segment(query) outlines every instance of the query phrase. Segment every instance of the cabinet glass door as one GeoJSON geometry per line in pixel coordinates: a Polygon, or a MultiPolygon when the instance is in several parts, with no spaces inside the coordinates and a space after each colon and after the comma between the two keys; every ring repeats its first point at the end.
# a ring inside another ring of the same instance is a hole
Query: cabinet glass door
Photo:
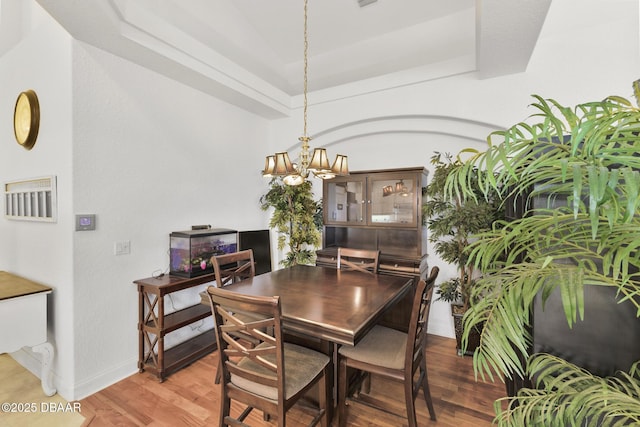
{"type": "Polygon", "coordinates": [[[370,215],[369,221],[372,225],[401,226],[409,227],[416,226],[417,220],[416,202],[417,200],[417,192],[422,190],[416,187],[416,179],[415,175],[409,174],[395,174],[389,173],[371,177],[369,185],[370,215]]]}
{"type": "Polygon", "coordinates": [[[365,182],[364,177],[346,177],[344,178],[337,178],[326,183],[324,198],[324,220],[325,224],[362,224],[366,222],[365,201],[365,182]]]}

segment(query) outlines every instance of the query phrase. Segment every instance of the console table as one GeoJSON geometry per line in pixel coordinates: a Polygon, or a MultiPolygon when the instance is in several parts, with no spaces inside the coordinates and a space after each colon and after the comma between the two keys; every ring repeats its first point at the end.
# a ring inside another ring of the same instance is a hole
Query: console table
{"type": "Polygon", "coordinates": [[[57,390],[53,387],[51,369],[54,356],[54,349],[47,339],[47,295],[52,292],[52,288],[37,283],[16,275],[0,270],[0,354],[18,351],[23,347],[31,347],[33,351],[42,354],[42,361],[41,382],[44,393],[48,396],[54,395],[57,390]]]}
{"type": "Polygon", "coordinates": [[[167,275],[136,280],[133,282],[137,285],[139,300],[139,320],[138,324],[139,338],[139,357],[138,364],[139,372],[148,371],[156,375],[161,382],[165,380],[166,375],[183,367],[216,349],[215,333],[213,329],[207,331],[173,347],[165,350],[164,337],[171,332],[212,315],[210,306],[198,303],[192,306],[169,314],[165,314],[164,307],[164,297],[168,294],[216,280],[214,273],[190,278],[167,275]]]}

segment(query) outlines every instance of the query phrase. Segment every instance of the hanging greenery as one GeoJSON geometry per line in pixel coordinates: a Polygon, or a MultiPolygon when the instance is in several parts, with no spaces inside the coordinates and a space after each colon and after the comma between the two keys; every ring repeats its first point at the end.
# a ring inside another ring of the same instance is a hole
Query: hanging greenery
{"type": "Polygon", "coordinates": [[[278,249],[282,250],[288,247],[289,249],[281,263],[285,267],[301,264],[313,264],[315,260],[315,250],[321,243],[321,229],[322,225],[321,202],[313,199],[312,184],[308,181],[296,186],[285,185],[280,177],[273,177],[269,184],[269,191],[260,198],[261,209],[265,211],[270,208],[274,208],[269,224],[270,228],[274,229],[279,233],[278,240],[278,249]]]}

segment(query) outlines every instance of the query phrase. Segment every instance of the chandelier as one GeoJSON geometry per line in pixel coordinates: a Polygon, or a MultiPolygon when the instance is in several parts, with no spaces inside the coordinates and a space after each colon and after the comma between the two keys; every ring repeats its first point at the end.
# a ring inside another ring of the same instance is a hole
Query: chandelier
{"type": "Polygon", "coordinates": [[[304,98],[303,118],[304,122],[303,133],[299,140],[302,144],[298,163],[292,163],[287,152],[279,152],[266,157],[263,173],[264,177],[282,176],[284,184],[291,185],[300,185],[308,178],[311,173],[322,179],[328,179],[338,176],[348,175],[347,156],[338,154],[333,164],[329,163],[327,152],[325,148],[315,148],[311,156],[309,142],[312,138],[307,135],[307,110],[308,106],[307,97],[308,59],[307,9],[308,0],[304,0],[304,80],[303,92],[304,98]]]}

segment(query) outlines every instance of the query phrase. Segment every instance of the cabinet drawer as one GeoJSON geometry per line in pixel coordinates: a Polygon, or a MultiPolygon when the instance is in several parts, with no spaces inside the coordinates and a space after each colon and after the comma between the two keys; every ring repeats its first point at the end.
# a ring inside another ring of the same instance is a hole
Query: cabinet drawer
{"type": "Polygon", "coordinates": [[[379,269],[381,273],[385,273],[399,275],[421,276],[420,261],[415,260],[399,259],[381,259],[379,269]]]}
{"type": "Polygon", "coordinates": [[[336,268],[337,266],[337,257],[336,255],[328,254],[323,254],[317,253],[316,260],[316,265],[318,266],[327,267],[331,267],[336,268]]]}

